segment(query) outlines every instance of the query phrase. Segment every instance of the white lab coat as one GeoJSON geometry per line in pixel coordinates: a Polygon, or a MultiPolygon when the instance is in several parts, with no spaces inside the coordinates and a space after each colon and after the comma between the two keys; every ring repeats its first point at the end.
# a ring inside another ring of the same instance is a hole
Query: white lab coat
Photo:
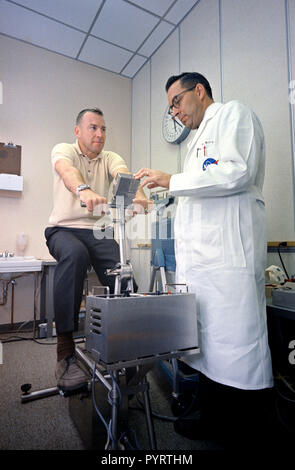
{"type": "Polygon", "coordinates": [[[207,108],[203,120],[189,145],[183,172],[172,176],[170,184],[170,192],[179,198],[175,222],[176,278],[179,283],[187,283],[190,292],[195,292],[199,311],[198,321],[200,354],[188,358],[186,362],[216,382],[243,389],[260,389],[273,386],[272,368],[267,333],[265,295],[266,238],[265,209],[262,190],[264,176],[265,154],[263,131],[259,120],[251,110],[235,100],[226,104],[214,103],[207,108]]]}

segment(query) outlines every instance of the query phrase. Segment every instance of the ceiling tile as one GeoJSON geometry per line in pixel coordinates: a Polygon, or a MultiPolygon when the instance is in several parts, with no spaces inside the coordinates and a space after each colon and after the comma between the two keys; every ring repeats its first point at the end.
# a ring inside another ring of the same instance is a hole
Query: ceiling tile
{"type": "Polygon", "coordinates": [[[189,11],[199,0],[178,0],[177,2],[171,9],[165,17],[166,20],[170,21],[175,24],[178,24],[184,17],[189,11]]]}
{"type": "Polygon", "coordinates": [[[137,5],[150,11],[162,17],[169,7],[170,7],[174,0],[131,0],[132,3],[137,5]]]}
{"type": "Polygon", "coordinates": [[[1,1],[0,4],[0,32],[15,38],[20,39],[39,46],[75,58],[85,37],[85,34],[67,27],[56,22],[13,4],[1,1]]]}
{"type": "Polygon", "coordinates": [[[122,0],[107,0],[91,32],[91,34],[114,43],[131,50],[135,51],[140,45],[158,22],[158,19],[152,15],[122,0]]]}
{"type": "Polygon", "coordinates": [[[25,0],[16,0],[17,3],[30,8],[60,21],[83,30],[88,31],[97,12],[103,0],[25,0]]]}
{"type": "Polygon", "coordinates": [[[123,68],[128,61],[132,57],[132,53],[127,51],[126,50],[90,36],[87,40],[84,46],[80,55],[79,54],[79,59],[90,64],[96,65],[109,70],[119,73],[123,68]]]}
{"type": "Polygon", "coordinates": [[[143,65],[146,61],[148,59],[139,55],[135,55],[130,62],[122,72],[122,74],[128,77],[132,78],[143,65]]]}
{"type": "Polygon", "coordinates": [[[174,28],[175,27],[165,21],[161,21],[160,23],[140,49],[138,52],[148,57],[152,55],[152,54],[168,36],[174,28]]]}

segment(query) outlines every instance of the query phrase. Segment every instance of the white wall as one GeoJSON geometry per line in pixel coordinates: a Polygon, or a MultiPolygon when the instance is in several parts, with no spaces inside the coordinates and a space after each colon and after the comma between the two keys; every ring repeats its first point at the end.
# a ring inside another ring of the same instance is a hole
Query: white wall
{"type": "Polygon", "coordinates": [[[107,128],[107,139],[105,147],[119,153],[130,163],[131,136],[131,80],[120,76],[8,38],[0,35],[0,79],[3,83],[4,101],[0,108],[0,141],[5,142],[11,140],[22,147],[21,172],[24,178],[24,190],[20,197],[6,197],[0,194],[0,218],[2,229],[0,233],[0,251],[7,250],[15,251],[16,233],[23,231],[29,234],[29,244],[26,254],[41,257],[48,256],[43,234],[52,208],[52,173],[50,157],[52,147],[58,142],[73,142],[75,139],[73,131],[76,116],[80,110],[86,107],[100,107],[104,112],[107,128]]]}
{"type": "Polygon", "coordinates": [[[132,82],[132,136],[135,136],[132,139],[132,158],[131,165],[134,171],[135,171],[146,165],[150,157],[150,119],[147,117],[151,116],[150,109],[150,64],[148,61],[147,65],[142,68],[138,75],[138,79],[132,82]]]}
{"type": "MultiPolygon", "coordinates": [[[[3,104],[0,104],[0,142],[12,141],[22,147],[21,173],[24,179],[24,189],[22,194],[16,197],[8,197],[6,193],[0,192],[0,252],[5,250],[16,252],[16,233],[23,232],[28,233],[29,243],[25,254],[43,258],[50,258],[45,242],[44,232],[52,206],[52,173],[50,157],[52,147],[59,142],[71,142],[75,140],[73,130],[76,116],[80,110],[86,107],[100,107],[104,112],[107,128],[107,139],[105,147],[121,154],[130,165],[131,139],[131,80],[109,72],[64,57],[0,35],[0,79],[3,85],[3,104]]],[[[15,290],[15,322],[32,319],[32,304],[33,276],[17,279],[15,290]]],[[[11,286],[9,286],[8,303],[4,306],[0,306],[0,324],[10,323],[11,286]]]]}
{"type": "MultiPolygon", "coordinates": [[[[220,43],[219,39],[220,35],[219,26],[219,2],[215,0],[209,0],[203,1],[201,0],[197,6],[192,11],[188,17],[184,20],[180,26],[180,61],[179,74],[185,71],[192,72],[200,72],[207,78],[212,88],[214,100],[221,101],[221,80],[220,57],[220,43]]],[[[183,166],[186,153],[187,141],[192,137],[189,135],[188,139],[181,144],[181,161],[183,166]]]]}
{"type": "Polygon", "coordinates": [[[222,19],[223,43],[223,73],[224,95],[225,101],[238,98],[247,103],[258,114],[264,127],[266,143],[266,169],[264,189],[268,224],[268,239],[273,241],[282,240],[294,240],[294,221],[292,167],[290,133],[287,62],[285,11],[285,1],[275,0],[250,0],[246,2],[231,0],[222,1],[223,7],[222,19]]]}
{"type": "MultiPolygon", "coordinates": [[[[151,102],[151,110],[142,107],[145,118],[141,115],[142,130],[140,136],[150,150],[150,154],[145,153],[145,161],[136,162],[136,154],[132,154],[132,166],[135,170],[140,166],[150,166],[175,173],[180,151],[182,164],[185,156],[187,140],[180,147],[165,143],[161,133],[161,121],[167,102],[164,86],[169,75],[186,71],[197,71],[204,74],[211,84],[215,101],[238,99],[251,107],[260,117],[265,131],[267,158],[264,192],[267,211],[267,228],[269,241],[294,240],[293,169],[288,92],[287,30],[285,10],[286,0],[201,0],[163,46],[150,59],[151,79],[150,87],[143,100],[151,102]]],[[[291,66],[295,71],[295,0],[289,0],[290,37],[291,47],[291,66]]],[[[133,122],[132,145],[134,150],[138,145],[139,135],[135,130],[136,114],[141,107],[142,95],[133,102],[133,122]]],[[[149,69],[147,65],[133,80],[133,89],[140,90],[145,76],[149,69]]]]}

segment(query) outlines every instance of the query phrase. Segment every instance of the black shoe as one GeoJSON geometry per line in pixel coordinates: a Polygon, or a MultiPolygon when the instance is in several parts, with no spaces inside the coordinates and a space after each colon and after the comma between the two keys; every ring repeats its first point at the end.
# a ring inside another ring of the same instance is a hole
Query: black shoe
{"type": "Polygon", "coordinates": [[[200,416],[200,411],[196,411],[184,417],[179,417],[174,423],[174,430],[179,434],[189,439],[193,440],[208,439],[208,429],[204,424],[200,416]]]}

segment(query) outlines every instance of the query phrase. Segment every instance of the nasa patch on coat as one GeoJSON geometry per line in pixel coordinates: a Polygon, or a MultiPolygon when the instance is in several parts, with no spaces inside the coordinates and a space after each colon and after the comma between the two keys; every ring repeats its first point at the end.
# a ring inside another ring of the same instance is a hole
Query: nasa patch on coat
{"type": "Polygon", "coordinates": [[[216,160],[213,158],[207,158],[203,163],[202,167],[203,171],[205,171],[209,165],[214,164],[218,165],[218,160],[216,160]]]}

